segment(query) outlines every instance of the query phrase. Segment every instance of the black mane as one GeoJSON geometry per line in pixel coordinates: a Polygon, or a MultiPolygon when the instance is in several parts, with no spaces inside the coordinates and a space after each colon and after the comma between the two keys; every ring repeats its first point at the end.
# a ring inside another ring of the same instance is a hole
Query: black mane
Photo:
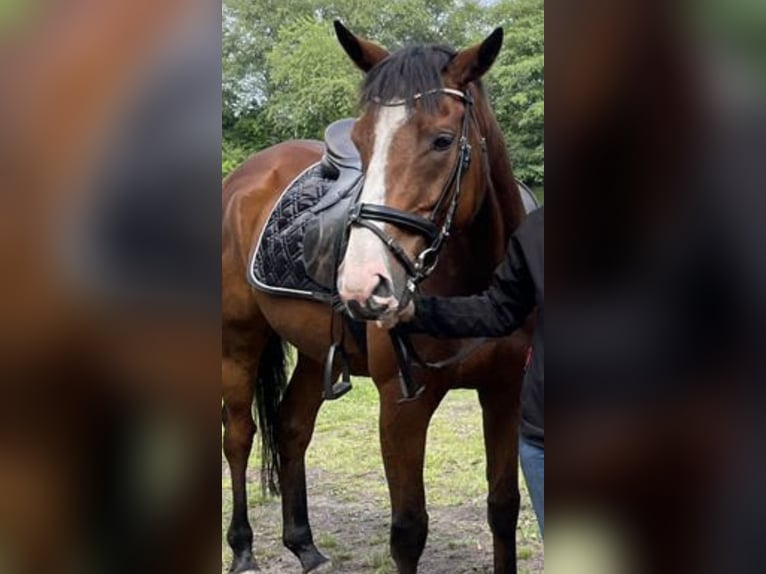
{"type": "Polygon", "coordinates": [[[432,112],[439,95],[426,95],[428,91],[443,88],[442,73],[457,53],[450,47],[442,45],[428,45],[403,48],[391,54],[367,73],[362,89],[362,103],[375,105],[395,100],[405,100],[409,110],[413,103],[412,97],[417,94],[424,94],[421,102],[424,109],[432,112]]]}

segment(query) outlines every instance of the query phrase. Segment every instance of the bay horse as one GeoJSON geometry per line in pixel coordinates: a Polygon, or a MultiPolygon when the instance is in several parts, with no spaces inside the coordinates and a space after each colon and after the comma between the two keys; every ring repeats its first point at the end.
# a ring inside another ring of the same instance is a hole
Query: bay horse
{"type": "MultiPolygon", "coordinates": [[[[446,295],[478,293],[487,287],[495,266],[502,260],[509,237],[525,215],[500,128],[492,113],[480,79],[491,67],[502,45],[502,29],[498,29],[479,44],[458,52],[444,46],[416,46],[392,52],[355,35],[337,22],[334,29],[345,52],[366,75],[362,91],[363,110],[350,135],[361,154],[365,178],[360,201],[423,220],[431,217],[443,232],[438,264],[421,286],[425,292],[446,295]],[[472,161],[465,159],[467,146],[474,151],[472,161]],[[456,181],[452,173],[464,162],[456,181]]],[[[304,458],[322,402],[322,365],[331,343],[331,307],[313,301],[274,296],[250,287],[245,272],[250,253],[283,189],[301,172],[321,158],[324,150],[321,142],[301,140],[281,143],[252,156],[224,181],[222,188],[223,446],[232,478],[233,512],[227,538],[233,553],[231,572],[240,574],[258,569],[252,550],[253,534],[247,515],[246,472],[256,426],[251,409],[255,399],[264,449],[261,481],[282,493],[283,543],[297,556],[305,573],[324,570],[330,561],[315,546],[309,521],[304,458]],[[288,383],[285,379],[283,340],[297,349],[297,362],[288,383]]],[[[391,503],[390,548],[399,574],[414,574],[427,540],[428,527],[423,472],[428,422],[450,388],[476,388],[482,408],[487,460],[488,518],[494,538],[494,573],[516,572],[515,532],[519,509],[517,451],[518,405],[528,332],[485,343],[451,367],[417,373],[426,390],[415,401],[400,402],[399,367],[387,332],[374,323],[404,304],[411,278],[406,268],[424,260],[418,256],[431,247],[415,226],[401,227],[377,219],[351,227],[346,254],[338,272],[338,290],[350,314],[368,321],[366,351],[347,333],[347,350],[352,374],[372,377],[380,396],[380,438],[391,503]],[[395,254],[380,239],[384,237],[401,250],[395,254]]],[[[454,357],[476,343],[471,341],[442,342],[418,335],[413,343],[430,362],[454,357]]],[[[336,327],[349,331],[348,324],[336,320],[336,327]]]]}

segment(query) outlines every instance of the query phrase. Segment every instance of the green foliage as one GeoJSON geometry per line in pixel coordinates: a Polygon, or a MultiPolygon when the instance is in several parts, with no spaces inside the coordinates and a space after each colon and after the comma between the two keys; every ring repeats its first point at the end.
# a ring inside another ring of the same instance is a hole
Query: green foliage
{"type": "Polygon", "coordinates": [[[224,177],[230,173],[247,158],[249,154],[245,148],[224,138],[222,146],[222,174],[224,177]]]}
{"type": "Polygon", "coordinates": [[[504,131],[515,166],[515,176],[530,184],[541,184],[544,180],[544,23],[543,0],[514,0],[497,3],[492,10],[493,20],[504,24],[506,34],[504,46],[486,82],[490,89],[495,114],[504,131]]]}
{"type": "Polygon", "coordinates": [[[339,17],[355,32],[391,49],[415,43],[442,43],[463,47],[479,41],[496,26],[504,26],[507,39],[496,64],[486,81],[497,116],[506,136],[516,168],[516,175],[530,184],[542,184],[544,175],[543,0],[501,0],[491,3],[474,0],[390,0],[383,11],[379,5],[362,0],[224,0],[223,77],[223,175],[227,174],[249,154],[284,140],[296,138],[320,138],[325,126],[336,119],[357,113],[357,89],[362,77],[338,44],[332,28],[332,20],[339,17]]]}
{"type": "Polygon", "coordinates": [[[354,114],[354,99],[360,76],[354,66],[339,47],[332,28],[327,22],[318,22],[308,18],[304,18],[281,28],[279,40],[266,57],[267,67],[272,70],[271,87],[276,95],[270,99],[265,109],[266,116],[273,125],[282,127],[277,129],[284,139],[301,137],[320,138],[326,125],[337,119],[354,114]]]}

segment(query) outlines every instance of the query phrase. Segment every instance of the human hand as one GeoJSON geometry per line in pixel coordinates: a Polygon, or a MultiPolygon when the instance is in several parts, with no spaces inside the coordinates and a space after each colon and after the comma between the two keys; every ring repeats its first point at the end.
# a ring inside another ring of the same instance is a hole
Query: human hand
{"type": "Polygon", "coordinates": [[[405,307],[384,315],[376,323],[378,327],[390,330],[400,322],[408,322],[412,320],[415,314],[415,304],[411,299],[405,307]]]}

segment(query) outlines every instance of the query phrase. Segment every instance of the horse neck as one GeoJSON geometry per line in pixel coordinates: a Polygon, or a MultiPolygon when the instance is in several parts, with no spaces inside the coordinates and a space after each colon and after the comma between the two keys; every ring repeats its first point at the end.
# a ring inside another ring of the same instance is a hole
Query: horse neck
{"type": "MultiPolygon", "coordinates": [[[[510,158],[502,131],[490,107],[482,90],[473,90],[478,92],[475,96],[476,115],[479,131],[486,140],[489,173],[484,173],[484,204],[492,203],[500,220],[495,224],[501,228],[497,230],[502,237],[503,251],[511,234],[523,220],[525,213],[517,185],[514,177],[510,158]]],[[[482,165],[482,169],[487,170],[487,166],[482,165]]]]}
{"type": "Polygon", "coordinates": [[[474,90],[475,109],[478,131],[486,139],[487,161],[482,158],[477,134],[473,143],[475,168],[482,170],[481,189],[474,190],[483,198],[475,216],[468,228],[453,234],[447,244],[443,258],[444,262],[440,272],[434,274],[443,294],[471,293],[485,289],[494,270],[504,256],[509,238],[524,218],[524,210],[515,180],[502,132],[481,90],[474,90]]]}

